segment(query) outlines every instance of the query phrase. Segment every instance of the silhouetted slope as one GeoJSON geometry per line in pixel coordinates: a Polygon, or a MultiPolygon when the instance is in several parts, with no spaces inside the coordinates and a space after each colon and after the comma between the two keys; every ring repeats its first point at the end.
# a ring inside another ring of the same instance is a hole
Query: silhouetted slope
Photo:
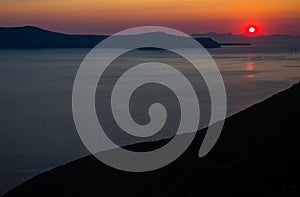
{"type": "Polygon", "coordinates": [[[211,38],[207,38],[201,37],[203,38],[193,38],[195,39],[200,43],[201,43],[204,48],[219,48],[221,45],[212,39],[211,38]]]}
{"type": "MultiPolygon", "coordinates": [[[[185,153],[178,159],[168,166],[155,171],[144,173],[131,173],[119,171],[104,165],[92,156],[83,158],[37,176],[3,196],[11,196],[15,197],[22,196],[128,196],[237,196],[299,196],[300,186],[300,132],[299,116],[300,106],[300,83],[227,119],[221,136],[213,150],[204,158],[197,158],[198,151],[206,130],[199,131],[194,141],[185,153]]],[[[133,145],[138,149],[144,146],[154,146],[165,141],[160,141],[133,145]]]]}
{"type": "MultiPolygon", "coordinates": [[[[49,31],[41,29],[36,27],[30,26],[25,26],[23,27],[0,27],[0,49],[25,49],[48,48],[92,48],[101,41],[108,37],[107,35],[71,35],[54,32],[49,31]]],[[[197,38],[196,40],[201,43],[204,47],[208,48],[212,48],[221,47],[218,43],[213,40],[209,38],[197,38]]]]}
{"type": "Polygon", "coordinates": [[[11,49],[49,48],[91,48],[95,46],[99,42],[106,38],[108,36],[102,35],[98,36],[92,35],[70,35],[48,31],[36,27],[30,26],[26,26],[24,27],[0,28],[0,48],[11,49]]]}

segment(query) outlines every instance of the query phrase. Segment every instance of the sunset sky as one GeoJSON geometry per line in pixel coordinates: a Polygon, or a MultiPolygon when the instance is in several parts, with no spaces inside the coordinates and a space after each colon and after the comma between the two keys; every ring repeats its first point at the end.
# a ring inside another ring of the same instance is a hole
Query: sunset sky
{"type": "Polygon", "coordinates": [[[157,25],[175,28],[187,33],[198,33],[210,32],[243,34],[245,29],[248,25],[253,24],[260,28],[259,34],[289,34],[300,35],[300,0],[193,0],[0,0],[1,4],[0,19],[0,26],[15,26],[32,25],[56,31],[68,33],[83,33],[106,34],[115,33],[126,28],[145,25],[157,25]]]}

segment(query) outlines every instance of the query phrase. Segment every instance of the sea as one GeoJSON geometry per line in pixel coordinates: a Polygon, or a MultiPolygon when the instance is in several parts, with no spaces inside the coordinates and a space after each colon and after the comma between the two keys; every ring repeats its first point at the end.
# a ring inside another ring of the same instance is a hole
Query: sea
{"type": "MultiPolygon", "coordinates": [[[[34,50],[0,50],[0,195],[6,192],[38,174],[90,154],[82,142],[76,130],[72,112],[72,90],[75,77],[79,67],[90,49],[36,49],[34,50]]],[[[208,50],[219,69],[222,75],[226,89],[227,101],[227,116],[230,116],[279,92],[298,82],[300,78],[300,48],[296,49],[294,43],[290,43],[269,45],[259,44],[248,46],[228,46],[208,50]]],[[[156,57],[158,62],[160,58],[160,51],[148,51],[156,57]]],[[[158,69],[152,73],[161,73],[158,69]]]]}

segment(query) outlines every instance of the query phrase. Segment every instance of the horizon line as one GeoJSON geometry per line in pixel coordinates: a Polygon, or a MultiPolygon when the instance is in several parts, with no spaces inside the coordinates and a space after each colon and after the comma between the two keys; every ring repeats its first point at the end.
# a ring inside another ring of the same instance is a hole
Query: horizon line
{"type": "MultiPolygon", "coordinates": [[[[59,33],[69,35],[87,35],[96,36],[100,36],[107,35],[105,36],[114,35],[112,34],[108,34],[102,33],[96,34],[98,33],[73,33],[62,31],[53,30],[37,26],[28,24],[27,25],[17,26],[0,26],[0,28],[20,28],[31,27],[40,29],[45,31],[49,31],[55,33],[59,33]]],[[[300,34],[279,33],[271,34],[252,35],[242,34],[237,34],[229,32],[225,33],[221,33],[210,31],[206,31],[208,32],[201,33],[197,32],[189,34],[187,34],[191,36],[199,34],[200,35],[208,34],[225,35],[241,36],[250,37],[271,36],[300,36],[300,34]]]]}

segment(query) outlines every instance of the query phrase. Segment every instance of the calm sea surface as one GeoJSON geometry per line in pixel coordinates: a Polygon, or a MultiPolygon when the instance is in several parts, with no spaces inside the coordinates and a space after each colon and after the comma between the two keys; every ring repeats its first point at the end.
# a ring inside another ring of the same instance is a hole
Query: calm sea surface
{"type": "MultiPolygon", "coordinates": [[[[89,51],[88,49],[47,49],[43,50],[0,50],[0,195],[32,177],[42,172],[89,154],[79,138],[74,125],[71,106],[73,82],[77,71],[83,59],[89,51]]],[[[209,50],[221,72],[226,86],[228,105],[228,115],[235,113],[272,95],[286,88],[299,81],[300,77],[300,52],[294,51],[288,47],[272,46],[242,46],[238,47],[226,47],[209,50]]],[[[159,52],[153,50],[154,56],[159,58],[159,52]]]]}

